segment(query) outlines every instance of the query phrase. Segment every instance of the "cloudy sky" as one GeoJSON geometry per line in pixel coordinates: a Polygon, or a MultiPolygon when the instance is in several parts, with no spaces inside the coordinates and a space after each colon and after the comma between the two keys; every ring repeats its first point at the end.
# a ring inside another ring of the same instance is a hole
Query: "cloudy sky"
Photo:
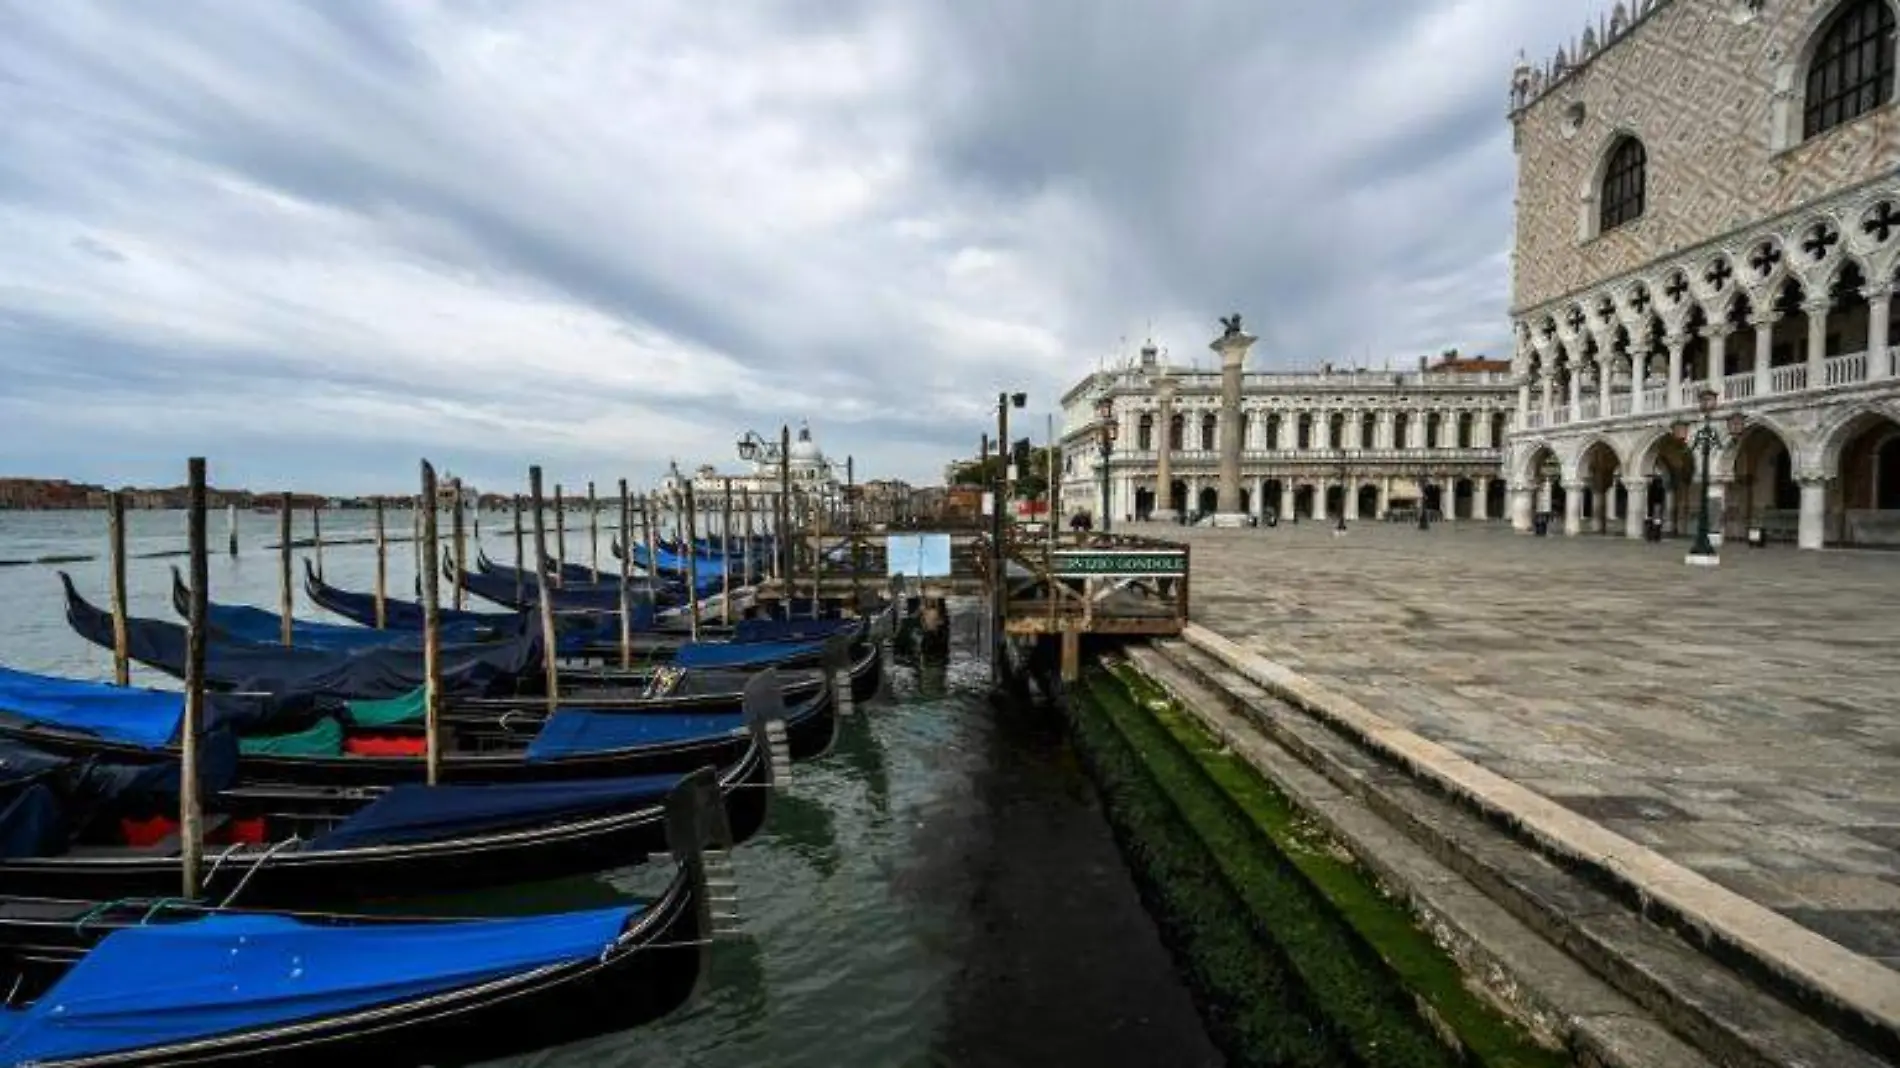
{"type": "Polygon", "coordinates": [[[1034,427],[1074,379],[1153,333],[1180,358],[1204,357],[1218,315],[1238,308],[1261,339],[1256,365],[1410,361],[1423,352],[1502,348],[1513,169],[1503,105],[1516,49],[1541,57],[1596,13],[1596,0],[1032,0],[691,0],[75,2],[0,5],[0,472],[147,484],[178,481],[186,454],[210,456],[214,483],[346,491],[410,490],[419,455],[499,490],[519,485],[531,460],[567,482],[653,477],[668,460],[730,462],[736,433],[808,418],[829,453],[855,453],[862,475],[932,479],[947,456],[972,451],[998,388],[1029,390],[1034,427]]]}

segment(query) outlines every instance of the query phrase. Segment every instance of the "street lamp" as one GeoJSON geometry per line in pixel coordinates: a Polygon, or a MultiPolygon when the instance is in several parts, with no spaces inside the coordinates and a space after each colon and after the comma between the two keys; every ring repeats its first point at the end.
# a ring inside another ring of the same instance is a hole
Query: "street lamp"
{"type": "Polygon", "coordinates": [[[1671,428],[1674,435],[1691,449],[1700,449],[1701,471],[1700,503],[1696,539],[1689,554],[1691,558],[1701,557],[1712,563],[1718,557],[1710,536],[1710,455],[1713,448],[1731,443],[1740,437],[1747,424],[1746,416],[1739,412],[1731,413],[1725,422],[1728,435],[1726,441],[1713,424],[1713,412],[1720,399],[1714,390],[1705,389],[1698,393],[1698,407],[1701,413],[1701,423],[1691,436],[1691,423],[1685,420],[1675,420],[1671,428]]]}
{"type": "Polygon", "coordinates": [[[1110,476],[1109,463],[1119,428],[1115,418],[1112,398],[1105,396],[1096,402],[1098,450],[1100,461],[1102,531],[1107,534],[1111,529],[1110,508],[1110,476]]]}
{"type": "Polygon", "coordinates": [[[789,456],[790,448],[790,425],[782,425],[779,441],[775,443],[748,429],[736,443],[738,454],[745,461],[779,465],[780,490],[774,512],[772,533],[774,549],[781,566],[780,575],[789,578],[794,561],[788,536],[791,516],[789,456]]]}

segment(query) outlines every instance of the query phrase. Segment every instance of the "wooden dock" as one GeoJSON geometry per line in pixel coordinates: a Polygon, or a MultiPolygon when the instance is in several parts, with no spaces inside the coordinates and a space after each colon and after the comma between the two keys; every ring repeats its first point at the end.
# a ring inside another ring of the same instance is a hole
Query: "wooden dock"
{"type": "Polygon", "coordinates": [[[1004,533],[1001,576],[995,568],[996,553],[989,538],[977,538],[975,564],[986,595],[992,598],[992,617],[1000,638],[1041,639],[1055,636],[1060,642],[1062,678],[1073,681],[1079,674],[1081,641],[1084,636],[1136,637],[1179,636],[1188,622],[1190,602],[1190,549],[1186,544],[1150,538],[1075,532],[1054,535],[1012,531],[1004,533]]]}

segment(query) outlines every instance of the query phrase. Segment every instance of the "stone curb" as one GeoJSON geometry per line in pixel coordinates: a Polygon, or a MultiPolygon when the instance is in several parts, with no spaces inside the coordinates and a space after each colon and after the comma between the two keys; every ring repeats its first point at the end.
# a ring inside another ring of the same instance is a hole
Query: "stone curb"
{"type": "Polygon", "coordinates": [[[1559,862],[1591,871],[1634,902],[1643,913],[1663,917],[1717,957],[1738,957],[1750,968],[1770,978],[1798,1003],[1870,1046],[1890,1055],[1900,1049],[1900,974],[1855,953],[1732,891],[1412,732],[1199,624],[1188,624],[1182,638],[1264,688],[1302,708],[1413,774],[1504,824],[1559,862]]]}

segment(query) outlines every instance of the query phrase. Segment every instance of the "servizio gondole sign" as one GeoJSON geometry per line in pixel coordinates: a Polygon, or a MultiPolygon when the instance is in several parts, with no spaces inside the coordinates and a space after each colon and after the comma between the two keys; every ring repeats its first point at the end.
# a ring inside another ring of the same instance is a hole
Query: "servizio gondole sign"
{"type": "Polygon", "coordinates": [[[1180,577],[1186,574],[1186,554],[1173,552],[1141,550],[1059,550],[1053,554],[1053,574],[1060,578],[1112,577],[1131,578],[1167,578],[1180,577]]]}

